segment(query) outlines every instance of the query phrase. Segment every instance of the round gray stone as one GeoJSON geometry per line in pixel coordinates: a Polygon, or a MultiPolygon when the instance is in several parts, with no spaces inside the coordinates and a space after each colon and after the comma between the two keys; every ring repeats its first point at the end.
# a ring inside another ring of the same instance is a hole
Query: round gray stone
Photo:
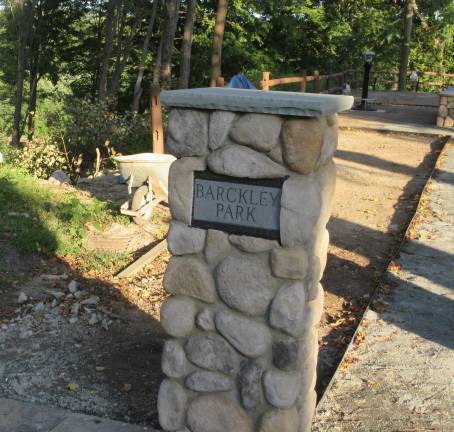
{"type": "Polygon", "coordinates": [[[216,313],[215,320],[217,330],[242,354],[249,357],[257,357],[265,353],[271,347],[271,334],[269,328],[262,324],[232,313],[225,311],[216,313]]]}
{"type": "Polygon", "coordinates": [[[190,156],[202,156],[208,149],[208,113],[200,110],[178,109],[172,109],[169,114],[168,126],[166,132],[166,148],[169,153],[177,157],[190,156]]]}
{"type": "Polygon", "coordinates": [[[217,372],[207,371],[196,371],[189,375],[185,380],[185,386],[190,389],[194,391],[203,392],[212,392],[227,391],[233,389],[234,383],[232,379],[224,375],[217,372]]]}
{"type": "Polygon", "coordinates": [[[185,295],[196,298],[208,303],[213,303],[216,298],[216,290],[214,281],[211,273],[207,266],[201,261],[195,257],[189,256],[172,257],[167,267],[163,282],[164,289],[171,294],[175,294],[185,295]]]}
{"type": "Polygon", "coordinates": [[[271,305],[269,320],[272,327],[283,331],[292,336],[297,337],[302,333],[304,326],[304,317],[305,295],[304,284],[300,282],[297,282],[289,285],[286,285],[279,290],[271,305]]]}
{"type": "Polygon", "coordinates": [[[166,332],[170,335],[176,337],[184,337],[190,334],[194,327],[195,322],[196,306],[194,301],[186,297],[175,296],[167,299],[161,307],[160,316],[160,322],[166,332]]]}
{"type": "Polygon", "coordinates": [[[252,421],[236,402],[216,395],[209,395],[205,396],[201,396],[195,399],[190,403],[187,414],[187,420],[189,428],[193,432],[252,432],[252,421]]]}
{"type": "Polygon", "coordinates": [[[209,148],[214,150],[222,146],[227,142],[229,142],[227,139],[230,128],[236,116],[235,112],[227,111],[214,111],[210,114],[209,133],[209,148]]]}
{"type": "Polygon", "coordinates": [[[266,152],[279,145],[279,136],[281,131],[282,123],[281,117],[273,115],[248,113],[238,117],[231,127],[229,137],[237,143],[252,147],[257,150],[266,152]]]}
{"type": "Polygon", "coordinates": [[[206,335],[197,335],[189,338],[185,346],[186,353],[189,360],[196,365],[202,368],[210,370],[217,371],[227,374],[232,374],[235,367],[235,352],[225,340],[220,336],[216,334],[208,334],[206,335]]]}
{"type": "Polygon", "coordinates": [[[241,364],[238,379],[239,386],[242,404],[247,409],[254,409],[262,400],[262,387],[261,382],[263,371],[260,365],[255,360],[244,360],[241,364]]]}
{"type": "Polygon", "coordinates": [[[203,250],[205,244],[206,234],[206,230],[190,227],[183,223],[182,223],[175,220],[171,222],[167,237],[168,249],[172,255],[180,255],[197,253],[203,250]]]}
{"type": "Polygon", "coordinates": [[[179,378],[185,375],[188,368],[188,364],[184,350],[178,342],[174,340],[170,339],[165,342],[163,349],[161,365],[164,374],[171,378],[179,378]]]}
{"type": "Polygon", "coordinates": [[[283,166],[273,161],[267,156],[247,147],[232,144],[224,146],[213,152],[209,156],[207,162],[210,169],[216,173],[226,175],[237,177],[254,178],[277,178],[285,176],[287,172],[283,166]]]}
{"type": "Polygon", "coordinates": [[[165,379],[161,384],[158,394],[157,408],[158,407],[159,422],[162,428],[166,431],[174,431],[184,427],[187,404],[187,394],[183,387],[176,381],[165,379]]]}
{"type": "Polygon", "coordinates": [[[300,375],[295,372],[285,372],[274,370],[265,372],[263,380],[265,396],[268,402],[277,408],[291,408],[294,404],[298,395],[300,380],[300,375]]]}
{"type": "Polygon", "coordinates": [[[254,258],[248,257],[226,257],[216,268],[216,277],[218,292],[219,295],[226,304],[235,309],[246,314],[253,316],[261,315],[265,313],[273,296],[272,277],[268,266],[254,258]]]}

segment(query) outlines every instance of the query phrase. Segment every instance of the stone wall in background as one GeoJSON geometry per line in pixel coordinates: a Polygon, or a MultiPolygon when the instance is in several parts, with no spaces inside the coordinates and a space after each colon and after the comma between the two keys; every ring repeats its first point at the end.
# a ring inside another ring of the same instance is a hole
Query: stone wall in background
{"type": "Polygon", "coordinates": [[[164,288],[171,294],[161,309],[161,323],[171,338],[165,343],[161,366],[166,376],[159,390],[158,405],[160,425],[167,431],[216,432],[309,432],[316,401],[317,324],[322,313],[323,291],[320,281],[325,267],[329,237],[326,227],[329,218],[335,183],[335,166],[332,159],[337,145],[337,115],[313,118],[286,117],[273,115],[184,109],[171,109],[167,134],[167,150],[179,159],[171,165],[169,180],[169,201],[172,217],[168,238],[169,251],[173,254],[164,277],[164,288]],[[217,174],[253,178],[288,178],[283,184],[281,208],[281,242],[266,239],[190,227],[194,171],[207,169],[217,174]]]}
{"type": "Polygon", "coordinates": [[[437,126],[441,127],[452,128],[454,127],[454,91],[450,96],[448,92],[445,92],[440,95],[440,103],[437,120],[437,126]]]}

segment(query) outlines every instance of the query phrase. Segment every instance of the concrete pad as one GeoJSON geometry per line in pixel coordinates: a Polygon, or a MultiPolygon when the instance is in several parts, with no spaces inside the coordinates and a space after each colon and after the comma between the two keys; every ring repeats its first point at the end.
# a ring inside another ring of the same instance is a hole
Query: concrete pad
{"type": "Polygon", "coordinates": [[[152,432],[159,432],[151,427],[133,425],[102,418],[80,414],[71,413],[71,412],[42,405],[26,403],[10,399],[0,398],[0,432],[141,432],[145,431],[152,432]]]}
{"type": "Polygon", "coordinates": [[[437,171],[428,188],[428,207],[422,206],[418,209],[417,222],[412,230],[412,240],[407,241],[396,263],[388,271],[387,287],[379,292],[376,299],[366,313],[357,333],[357,342],[350,346],[343,361],[318,406],[312,432],[351,431],[452,431],[454,425],[454,311],[454,148],[450,145],[441,156],[437,171]]]}

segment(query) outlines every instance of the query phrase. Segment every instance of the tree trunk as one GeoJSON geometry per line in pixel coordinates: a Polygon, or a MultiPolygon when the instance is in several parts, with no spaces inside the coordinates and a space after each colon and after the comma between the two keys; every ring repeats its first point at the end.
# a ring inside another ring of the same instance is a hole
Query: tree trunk
{"type": "Polygon", "coordinates": [[[29,32],[29,27],[30,23],[28,18],[28,14],[31,13],[31,7],[30,2],[27,7],[24,0],[20,0],[15,3],[15,9],[17,13],[17,70],[16,87],[15,106],[11,141],[11,145],[17,147],[20,145],[21,131],[20,125],[23,99],[24,79],[25,71],[26,49],[27,40],[29,32]]]}
{"type": "Polygon", "coordinates": [[[120,45],[114,72],[112,76],[111,84],[109,89],[108,96],[111,99],[117,92],[121,77],[121,76],[128,61],[133,45],[134,38],[140,21],[140,17],[135,16],[134,20],[129,38],[125,42],[123,51],[120,45]]]}
{"type": "Polygon", "coordinates": [[[175,38],[175,34],[178,22],[179,12],[181,0],[166,0],[166,10],[165,25],[163,31],[162,38],[161,69],[162,88],[166,89],[170,88],[171,82],[171,67],[173,47],[175,38]]]}
{"type": "Polygon", "coordinates": [[[404,11],[403,22],[403,28],[401,44],[400,57],[399,71],[398,88],[399,91],[406,91],[406,80],[408,63],[410,52],[411,35],[412,31],[413,23],[413,18],[416,7],[416,0],[406,0],[404,11]]]}
{"type": "Polygon", "coordinates": [[[156,56],[153,73],[153,79],[152,84],[156,85],[160,83],[161,73],[162,54],[162,50],[163,38],[161,37],[157,50],[156,56]]]}
{"type": "Polygon", "coordinates": [[[221,70],[222,52],[222,47],[224,35],[226,18],[227,14],[228,6],[228,0],[218,0],[218,6],[216,20],[215,30],[213,38],[213,42],[211,63],[210,86],[215,88],[218,77],[222,76],[221,70]]]}
{"type": "Polygon", "coordinates": [[[109,0],[107,11],[106,24],[105,23],[106,40],[104,49],[104,53],[100,76],[99,87],[99,101],[103,102],[106,96],[107,88],[107,80],[109,65],[113,47],[113,43],[115,30],[115,13],[117,2],[117,0],[109,0]]]}
{"type": "Polygon", "coordinates": [[[150,41],[152,35],[157,13],[160,0],[154,0],[151,14],[147,29],[146,35],[143,44],[142,51],[138,73],[134,89],[134,94],[133,98],[132,111],[136,114],[139,110],[139,106],[140,100],[142,93],[142,82],[145,70],[145,64],[148,52],[149,45],[150,41]]]}
{"type": "Polygon", "coordinates": [[[37,87],[39,79],[37,70],[36,68],[30,76],[30,91],[28,109],[28,139],[29,141],[33,139],[35,128],[35,120],[37,100],[37,87]]]}
{"type": "Polygon", "coordinates": [[[183,89],[188,88],[189,84],[190,73],[191,59],[191,53],[193,37],[193,32],[195,17],[195,13],[197,0],[188,0],[187,8],[187,12],[181,49],[180,71],[180,75],[179,88],[183,89]]]}

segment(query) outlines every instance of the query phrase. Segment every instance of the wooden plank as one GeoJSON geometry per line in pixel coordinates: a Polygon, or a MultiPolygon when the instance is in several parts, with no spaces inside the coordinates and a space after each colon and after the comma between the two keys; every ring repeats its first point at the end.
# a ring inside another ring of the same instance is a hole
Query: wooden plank
{"type": "Polygon", "coordinates": [[[152,148],[154,153],[164,154],[164,135],[162,117],[162,108],[160,98],[160,86],[152,84],[151,89],[151,116],[152,138],[152,148]]]}
{"type": "Polygon", "coordinates": [[[270,72],[263,72],[262,76],[262,80],[260,83],[260,89],[263,91],[269,91],[270,87],[270,72]]]}
{"type": "Polygon", "coordinates": [[[168,240],[164,239],[157,244],[149,251],[143,255],[119,273],[117,275],[118,278],[122,278],[131,277],[135,275],[149,263],[156,259],[160,254],[166,250],[167,246],[167,241],[168,240]]]}

